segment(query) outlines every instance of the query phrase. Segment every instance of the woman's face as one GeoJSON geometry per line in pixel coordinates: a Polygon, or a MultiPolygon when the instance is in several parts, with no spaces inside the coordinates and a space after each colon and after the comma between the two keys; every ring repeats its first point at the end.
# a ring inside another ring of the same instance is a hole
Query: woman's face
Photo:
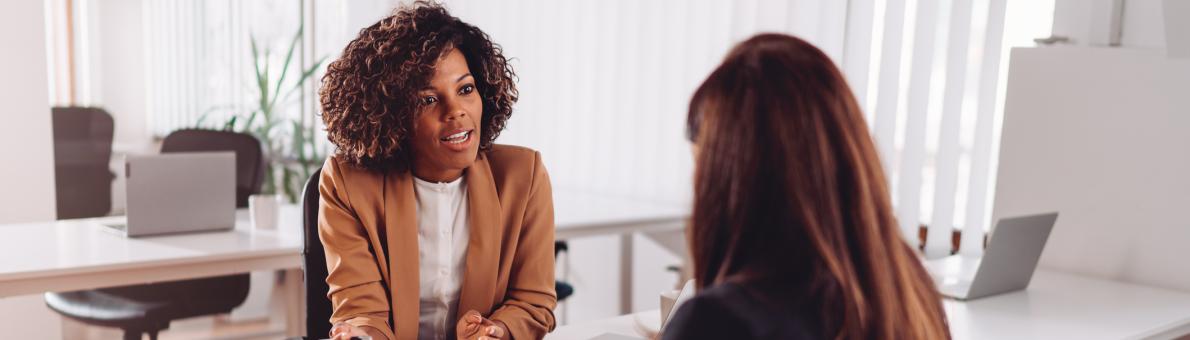
{"type": "Polygon", "coordinates": [[[450,52],[443,56],[434,67],[435,71],[427,87],[418,91],[422,106],[415,121],[412,143],[413,151],[413,171],[415,176],[424,180],[440,182],[451,181],[461,176],[463,170],[471,165],[476,159],[481,137],[482,101],[464,56],[457,48],[452,48],[450,52]]]}

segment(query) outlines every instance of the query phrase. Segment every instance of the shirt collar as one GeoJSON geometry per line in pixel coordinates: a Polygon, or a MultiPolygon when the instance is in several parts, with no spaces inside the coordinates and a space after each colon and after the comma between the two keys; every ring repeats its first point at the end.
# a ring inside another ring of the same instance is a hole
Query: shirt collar
{"type": "Polygon", "coordinates": [[[466,176],[460,176],[460,177],[450,182],[432,182],[413,177],[416,189],[419,191],[446,192],[457,192],[461,190],[461,186],[465,177],[466,176]]]}

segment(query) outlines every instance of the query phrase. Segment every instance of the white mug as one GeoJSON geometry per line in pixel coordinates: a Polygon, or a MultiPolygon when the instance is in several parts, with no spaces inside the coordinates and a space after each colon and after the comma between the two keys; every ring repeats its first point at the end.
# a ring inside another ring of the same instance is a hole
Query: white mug
{"type": "Polygon", "coordinates": [[[673,311],[672,309],[680,293],[680,290],[670,290],[661,292],[660,297],[660,314],[661,326],[664,327],[665,322],[668,320],[669,316],[673,311]]]}
{"type": "Polygon", "coordinates": [[[249,196],[249,213],[254,229],[276,229],[279,216],[279,211],[280,199],[278,195],[268,194],[259,194],[249,196]]]}

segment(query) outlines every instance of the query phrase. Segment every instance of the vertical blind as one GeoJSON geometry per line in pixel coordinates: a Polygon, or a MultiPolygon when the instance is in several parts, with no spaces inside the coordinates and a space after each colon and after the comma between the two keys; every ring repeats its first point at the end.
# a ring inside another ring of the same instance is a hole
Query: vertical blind
{"type": "MultiPolygon", "coordinates": [[[[259,62],[261,68],[271,66],[270,81],[278,79],[289,41],[298,31],[302,3],[298,1],[249,1],[227,0],[196,1],[176,0],[146,0],[141,3],[144,11],[144,49],[146,64],[146,107],[150,132],[157,136],[163,136],[176,129],[194,127],[219,127],[233,115],[244,116],[256,107],[257,93],[253,63],[259,62]],[[254,38],[262,58],[253,60],[251,50],[254,38]]],[[[282,114],[297,114],[302,107],[290,104],[282,114]]],[[[287,77],[296,78],[301,67],[291,66],[287,77]]],[[[303,54],[295,52],[295,60],[303,54]]]]}
{"type": "MultiPolygon", "coordinates": [[[[509,2],[449,0],[444,3],[456,15],[488,32],[503,48],[518,74],[521,99],[499,142],[529,146],[541,151],[556,187],[667,202],[689,202],[692,167],[690,148],[684,137],[686,105],[693,90],[718,63],[732,45],[758,32],[781,32],[799,36],[819,46],[841,67],[863,108],[886,169],[901,230],[906,240],[916,245],[919,225],[928,225],[926,248],[927,256],[948,255],[953,230],[964,230],[962,252],[978,252],[988,222],[1002,71],[1007,0],[803,0],[769,1],[754,0],[570,1],[532,0],[509,2]]],[[[150,126],[158,135],[191,123],[215,106],[251,101],[251,64],[246,62],[249,37],[267,28],[256,17],[283,9],[299,13],[300,2],[191,1],[144,1],[150,126]]],[[[320,27],[319,41],[346,42],[366,24],[343,19],[352,1],[334,1],[308,6],[304,16],[318,15],[334,20],[309,20],[320,27]]],[[[393,1],[371,0],[372,8],[392,6],[393,1]]],[[[337,52],[341,46],[320,45],[321,50],[337,52]]],[[[297,28],[296,14],[291,24],[272,26],[297,28]]]]}

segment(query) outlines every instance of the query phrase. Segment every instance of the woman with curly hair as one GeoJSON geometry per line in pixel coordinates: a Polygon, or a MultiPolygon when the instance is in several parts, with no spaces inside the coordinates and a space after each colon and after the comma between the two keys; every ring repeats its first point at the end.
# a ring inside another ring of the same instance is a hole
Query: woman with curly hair
{"type": "Polygon", "coordinates": [[[376,339],[539,339],[554,328],[554,230],[551,185],[538,153],[526,148],[494,144],[517,99],[513,73],[500,49],[485,33],[449,14],[440,4],[420,2],[398,8],[392,15],[363,30],[344,50],[340,58],[329,64],[319,96],[329,140],[338,148],[324,164],[320,179],[319,234],[326,251],[328,296],[333,304],[331,338],[342,339],[366,335],[376,339]]]}

